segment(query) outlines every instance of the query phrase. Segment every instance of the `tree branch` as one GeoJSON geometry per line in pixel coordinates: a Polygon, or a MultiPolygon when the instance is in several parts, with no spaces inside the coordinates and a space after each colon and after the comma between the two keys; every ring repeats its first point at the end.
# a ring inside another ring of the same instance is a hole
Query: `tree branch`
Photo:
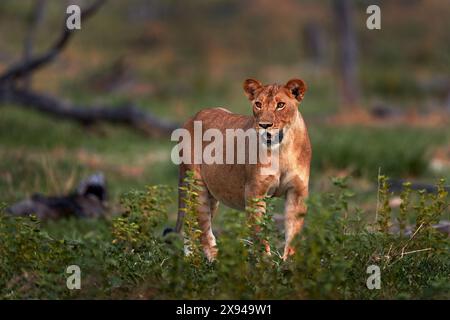
{"type": "MultiPolygon", "coordinates": [[[[29,61],[32,56],[33,48],[38,28],[42,23],[47,3],[47,0],[37,0],[34,5],[33,10],[30,16],[30,21],[24,43],[24,47],[23,60],[25,62],[29,61]]],[[[24,77],[22,80],[24,87],[30,88],[32,79],[31,78],[31,74],[24,77]]]]}
{"type": "MultiPolygon", "coordinates": [[[[0,85],[10,81],[16,80],[44,66],[53,60],[62,50],[67,44],[69,40],[74,33],[74,30],[67,29],[65,20],[64,19],[63,31],[57,40],[48,51],[38,56],[20,62],[8,69],[0,76],[0,85]]],[[[83,21],[94,15],[100,7],[104,4],[106,0],[98,0],[92,4],[92,5],[82,12],[82,17],[83,21]]]]}
{"type": "Polygon", "coordinates": [[[102,122],[116,123],[130,127],[153,137],[165,137],[169,136],[173,130],[179,127],[176,123],[162,120],[147,112],[142,111],[132,104],[126,104],[118,107],[110,106],[86,106],[74,105],[51,96],[38,93],[26,89],[12,88],[0,88],[0,104],[13,104],[23,108],[34,110],[61,119],[75,121],[84,125],[89,125],[102,122]]]}
{"type": "MultiPolygon", "coordinates": [[[[60,36],[51,48],[46,52],[40,55],[26,59],[6,70],[0,77],[0,104],[13,104],[20,107],[37,111],[60,119],[71,120],[86,125],[102,122],[116,123],[130,127],[153,137],[166,137],[170,135],[173,130],[179,127],[177,123],[170,122],[162,120],[149,113],[139,109],[132,104],[128,104],[117,107],[111,106],[81,106],[70,103],[48,95],[35,92],[25,88],[21,89],[17,86],[16,81],[19,80],[49,63],[64,49],[74,32],[66,28],[65,20],[63,30],[60,36]]],[[[98,0],[82,12],[83,21],[92,16],[107,0],[98,0]]]]}

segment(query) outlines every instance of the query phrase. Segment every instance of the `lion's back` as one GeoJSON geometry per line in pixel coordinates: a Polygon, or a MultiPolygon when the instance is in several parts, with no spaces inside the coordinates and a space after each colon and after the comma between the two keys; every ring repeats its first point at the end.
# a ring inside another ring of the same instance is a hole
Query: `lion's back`
{"type": "Polygon", "coordinates": [[[192,130],[194,126],[194,122],[197,121],[201,122],[202,126],[202,131],[210,128],[216,128],[222,131],[226,129],[247,129],[251,127],[253,122],[252,117],[244,115],[237,114],[230,111],[224,108],[220,107],[210,108],[204,109],[200,111],[191,118],[184,124],[184,128],[192,130]]]}

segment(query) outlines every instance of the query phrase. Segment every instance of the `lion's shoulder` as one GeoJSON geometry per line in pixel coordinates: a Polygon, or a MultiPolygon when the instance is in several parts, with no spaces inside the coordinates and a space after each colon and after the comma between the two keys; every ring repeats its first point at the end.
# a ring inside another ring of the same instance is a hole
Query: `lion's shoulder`
{"type": "Polygon", "coordinates": [[[217,107],[211,108],[204,109],[196,113],[187,123],[191,125],[195,121],[201,121],[203,125],[203,128],[216,128],[220,129],[229,128],[248,128],[253,121],[251,117],[244,115],[234,113],[225,108],[221,107],[217,107]]]}

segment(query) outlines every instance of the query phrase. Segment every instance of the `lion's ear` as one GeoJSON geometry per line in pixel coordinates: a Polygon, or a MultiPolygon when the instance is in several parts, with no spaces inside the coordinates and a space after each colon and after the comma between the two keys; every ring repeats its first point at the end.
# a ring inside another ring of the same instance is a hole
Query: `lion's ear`
{"type": "Polygon", "coordinates": [[[306,84],[301,80],[299,79],[292,79],[287,82],[285,86],[298,101],[301,101],[303,98],[307,88],[306,84]]]}
{"type": "Polygon", "coordinates": [[[262,85],[258,80],[252,79],[248,79],[244,81],[243,88],[249,100],[253,100],[255,97],[255,93],[262,85]]]}

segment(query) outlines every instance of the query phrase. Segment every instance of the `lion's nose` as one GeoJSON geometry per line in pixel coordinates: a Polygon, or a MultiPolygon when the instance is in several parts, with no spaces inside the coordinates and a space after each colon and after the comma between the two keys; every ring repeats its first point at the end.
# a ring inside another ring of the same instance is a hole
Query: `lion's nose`
{"type": "Polygon", "coordinates": [[[261,128],[265,129],[269,128],[273,126],[273,123],[265,122],[260,122],[259,125],[261,128]]]}

